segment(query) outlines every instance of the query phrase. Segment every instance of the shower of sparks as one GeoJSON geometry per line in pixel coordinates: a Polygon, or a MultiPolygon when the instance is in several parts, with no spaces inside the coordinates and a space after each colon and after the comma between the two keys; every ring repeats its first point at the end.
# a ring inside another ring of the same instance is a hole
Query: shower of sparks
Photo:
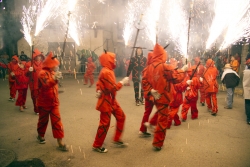
{"type": "MultiPolygon", "coordinates": [[[[238,16],[234,13],[241,12],[243,11],[236,11],[239,9],[242,9],[241,4],[242,6],[242,3],[238,1],[232,0],[215,0],[214,9],[214,11],[215,15],[211,26],[209,32],[210,33],[208,39],[206,43],[206,49],[209,49],[214,42],[218,38],[234,19],[239,19],[237,18],[238,16]],[[232,12],[231,8],[235,10],[232,12]],[[238,9],[235,8],[236,6],[238,9]],[[238,8],[239,7],[241,8],[238,8]]],[[[241,1],[243,0],[239,0],[241,1]]]]}
{"type": "Polygon", "coordinates": [[[146,3],[145,2],[146,0],[145,1],[139,0],[132,0],[132,2],[128,2],[128,4],[126,8],[125,20],[123,32],[123,36],[126,47],[127,46],[129,42],[132,38],[132,35],[135,29],[135,23],[138,21],[137,25],[138,24],[140,24],[141,16],[142,18],[142,13],[144,9],[146,3]],[[137,20],[140,16],[140,20],[139,21],[137,20]]]}
{"type": "Polygon", "coordinates": [[[36,24],[36,28],[35,35],[36,36],[49,24],[49,20],[52,18],[58,17],[57,16],[57,12],[54,11],[57,11],[59,9],[60,5],[61,3],[62,5],[62,0],[48,0],[44,6],[42,7],[37,16],[36,24]]]}
{"type": "Polygon", "coordinates": [[[228,27],[227,32],[224,38],[224,40],[220,48],[220,49],[224,49],[228,47],[230,45],[237,42],[242,39],[245,38],[249,38],[250,22],[250,13],[249,8],[250,10],[250,4],[249,0],[241,0],[241,3],[234,4],[238,6],[234,6],[235,11],[233,17],[229,20],[231,20],[228,27]],[[247,10],[249,12],[246,14],[247,10]]]}
{"type": "Polygon", "coordinates": [[[168,8],[168,14],[166,15],[168,24],[168,29],[170,37],[171,40],[175,43],[177,51],[182,55],[184,55],[187,59],[187,49],[188,31],[188,17],[187,13],[183,10],[182,1],[180,0],[169,0],[168,3],[169,7],[168,8]]]}
{"type": "Polygon", "coordinates": [[[24,5],[23,8],[23,15],[21,19],[21,23],[23,28],[21,31],[24,35],[25,40],[27,41],[30,46],[32,46],[32,41],[31,32],[32,28],[34,25],[35,9],[34,10],[33,6],[29,6],[27,9],[24,5]]]}
{"type": "Polygon", "coordinates": [[[151,1],[146,13],[146,22],[147,26],[146,29],[146,33],[148,37],[148,38],[155,46],[157,35],[158,37],[159,25],[160,12],[162,1],[163,0],[151,0],[151,1]]]}
{"type": "Polygon", "coordinates": [[[105,4],[105,1],[107,0],[98,0],[99,3],[105,4]]]}

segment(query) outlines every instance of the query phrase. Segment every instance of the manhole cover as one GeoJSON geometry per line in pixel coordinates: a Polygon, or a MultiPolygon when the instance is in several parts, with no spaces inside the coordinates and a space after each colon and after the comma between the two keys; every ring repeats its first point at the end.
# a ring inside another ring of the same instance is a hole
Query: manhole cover
{"type": "Polygon", "coordinates": [[[0,165],[1,167],[5,167],[9,165],[9,164],[15,160],[15,153],[13,151],[4,149],[0,149],[0,165]]]}

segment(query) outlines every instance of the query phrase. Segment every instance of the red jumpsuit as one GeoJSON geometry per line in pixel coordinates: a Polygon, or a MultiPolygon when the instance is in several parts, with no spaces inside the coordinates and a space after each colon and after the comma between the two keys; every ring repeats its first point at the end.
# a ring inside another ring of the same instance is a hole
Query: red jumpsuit
{"type": "Polygon", "coordinates": [[[94,83],[94,75],[93,75],[95,68],[96,68],[94,63],[92,62],[92,58],[90,57],[89,56],[87,66],[87,70],[84,76],[85,83],[83,84],[87,85],[88,83],[88,78],[90,81],[91,86],[90,84],[91,87],[94,83]]]}
{"type": "Polygon", "coordinates": [[[156,106],[158,114],[157,123],[154,136],[153,142],[153,146],[157,148],[157,149],[161,148],[164,142],[165,138],[168,121],[170,117],[169,116],[169,105],[173,98],[173,94],[171,92],[173,85],[170,83],[177,83],[181,82],[184,78],[184,73],[180,73],[176,70],[172,68],[173,67],[166,64],[165,64],[167,57],[166,53],[162,46],[158,44],[156,44],[153,51],[154,55],[152,62],[148,67],[148,69],[144,77],[144,80],[148,82],[151,87],[149,90],[153,89],[159,91],[157,92],[161,95],[160,99],[159,99],[154,102],[156,106]]]}
{"type": "MultiPolygon", "coordinates": [[[[205,96],[205,91],[203,85],[204,84],[202,84],[199,90],[200,90],[200,103],[204,104],[205,102],[206,97],[205,96]]],[[[201,63],[197,69],[197,78],[200,79],[200,77],[203,77],[203,74],[205,70],[204,64],[203,66],[201,63]]],[[[198,65],[199,61],[200,63],[200,59],[201,58],[197,57],[194,59],[195,65],[198,65]]]]}
{"type": "Polygon", "coordinates": [[[28,71],[26,67],[24,65],[24,68],[20,68],[19,66],[15,72],[16,84],[16,88],[18,91],[18,97],[16,101],[16,106],[25,106],[27,94],[28,84],[29,77],[28,79],[27,75],[28,71]]]}
{"type": "Polygon", "coordinates": [[[39,50],[35,49],[33,55],[33,63],[29,62],[26,64],[27,68],[31,67],[31,66],[33,67],[33,71],[31,72],[29,72],[29,86],[31,93],[31,97],[33,102],[34,110],[35,113],[38,113],[38,110],[36,102],[37,101],[38,93],[38,76],[40,72],[42,69],[42,62],[44,59],[44,57],[39,50]],[[38,55],[39,56],[41,56],[42,60],[40,61],[37,60],[38,55]]]}
{"type": "MultiPolygon", "coordinates": [[[[142,132],[147,132],[147,129],[145,125],[143,124],[146,122],[148,122],[150,114],[151,114],[154,104],[154,100],[153,96],[150,95],[150,89],[151,87],[145,79],[147,79],[144,77],[147,72],[148,68],[148,64],[149,66],[152,62],[153,54],[153,52],[149,52],[148,55],[147,61],[147,65],[144,69],[142,73],[143,75],[142,82],[142,86],[144,94],[145,102],[145,111],[142,120],[140,128],[141,133],[142,132]]],[[[150,124],[152,125],[156,125],[157,117],[157,113],[152,117],[156,119],[150,119],[150,124]]]]}
{"type": "Polygon", "coordinates": [[[95,140],[92,147],[99,148],[102,146],[105,139],[110,126],[111,117],[111,113],[116,119],[116,125],[115,134],[113,140],[116,142],[120,141],[121,136],[123,131],[125,119],[126,117],[124,113],[116,99],[116,92],[122,88],[122,84],[120,82],[116,83],[116,80],[115,75],[113,70],[115,67],[115,54],[110,52],[106,52],[108,53],[103,53],[99,58],[101,64],[103,68],[100,72],[97,83],[97,90],[100,90],[102,93],[97,102],[96,109],[96,110],[100,111],[100,120],[96,135],[95,140]]]}
{"type": "Polygon", "coordinates": [[[216,67],[214,65],[214,61],[212,59],[208,59],[206,63],[206,68],[207,68],[203,75],[204,80],[203,81],[206,97],[206,101],[208,109],[212,111],[212,114],[216,114],[218,112],[217,99],[216,95],[218,91],[218,86],[217,79],[218,71],[216,67]],[[212,98],[212,102],[211,104],[211,100],[212,98]],[[213,102],[213,106],[212,104],[213,102]]]}
{"type": "Polygon", "coordinates": [[[17,89],[16,91],[16,80],[15,76],[13,76],[11,75],[12,71],[14,74],[18,67],[18,62],[19,60],[17,56],[16,55],[12,57],[12,61],[7,65],[0,62],[0,66],[4,68],[8,68],[9,82],[10,95],[10,99],[15,99],[17,89]]]}
{"type": "MultiPolygon", "coordinates": [[[[197,100],[198,102],[198,91],[201,86],[201,84],[199,80],[196,75],[196,71],[193,77],[191,83],[188,87],[191,89],[187,89],[185,93],[185,97],[183,102],[181,114],[182,116],[182,120],[185,121],[186,121],[189,108],[191,107],[191,118],[193,119],[197,119],[198,117],[197,100]]],[[[193,66],[187,70],[189,76],[188,77],[186,80],[189,80],[194,71],[196,67],[197,66],[193,66]]]]}
{"type": "Polygon", "coordinates": [[[52,68],[57,66],[59,65],[59,61],[55,58],[53,56],[51,51],[48,56],[46,58],[43,63],[43,67],[38,76],[38,85],[39,91],[37,99],[37,105],[39,114],[39,118],[37,126],[37,131],[40,137],[44,137],[50,116],[53,135],[54,138],[63,138],[64,136],[64,131],[63,126],[61,120],[59,108],[58,87],[58,81],[54,79],[54,76],[55,72],[51,70],[52,68]]]}

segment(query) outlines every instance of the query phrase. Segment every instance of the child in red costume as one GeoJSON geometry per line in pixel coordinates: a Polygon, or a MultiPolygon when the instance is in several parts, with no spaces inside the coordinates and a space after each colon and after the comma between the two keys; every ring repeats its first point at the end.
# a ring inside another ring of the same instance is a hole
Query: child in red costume
{"type": "Polygon", "coordinates": [[[214,64],[214,62],[212,59],[208,59],[206,62],[206,68],[207,68],[203,75],[203,79],[201,76],[200,80],[203,81],[206,97],[206,102],[208,110],[211,111],[211,115],[216,116],[218,111],[217,101],[217,97],[216,96],[218,92],[218,83],[217,81],[218,71],[214,64]],[[211,102],[212,99],[212,104],[211,102]]]}
{"type": "Polygon", "coordinates": [[[123,85],[128,83],[129,78],[127,77],[126,77],[121,81],[117,83],[116,84],[116,80],[114,72],[115,67],[115,54],[110,52],[104,52],[99,58],[100,62],[102,66],[102,70],[100,72],[96,86],[97,86],[97,94],[96,96],[98,99],[96,107],[96,110],[100,111],[100,120],[96,135],[95,140],[93,144],[93,150],[102,153],[106,153],[108,150],[102,146],[105,139],[108,131],[109,129],[111,118],[111,114],[113,114],[116,119],[116,127],[115,134],[113,140],[116,145],[122,146],[127,145],[120,140],[123,131],[125,119],[126,117],[124,113],[116,99],[116,92],[121,89],[123,85]]]}
{"type": "Polygon", "coordinates": [[[29,78],[27,77],[28,69],[23,65],[25,64],[19,63],[18,66],[17,70],[15,72],[16,84],[16,88],[18,91],[18,97],[16,101],[16,103],[15,105],[20,107],[19,109],[22,113],[24,108],[25,110],[27,107],[25,106],[26,100],[27,95],[28,83],[29,78]]]}
{"type": "MultiPolygon", "coordinates": [[[[139,131],[139,135],[142,137],[150,137],[151,135],[151,134],[147,132],[147,127],[145,125],[146,122],[148,122],[150,114],[151,114],[154,104],[154,99],[152,95],[150,95],[150,87],[151,87],[145,79],[145,74],[147,73],[148,67],[152,62],[153,54],[153,52],[149,52],[148,55],[147,61],[147,65],[144,69],[142,73],[143,77],[142,82],[142,86],[144,94],[145,102],[145,111],[142,120],[141,125],[139,131]]],[[[156,125],[157,117],[156,115],[154,120],[151,119],[150,125],[151,124],[156,125]]]]}
{"type": "Polygon", "coordinates": [[[39,118],[37,126],[38,137],[36,138],[39,140],[40,144],[44,144],[45,142],[45,138],[44,138],[50,116],[51,121],[53,136],[55,138],[56,138],[59,146],[58,148],[63,151],[68,151],[67,145],[63,143],[62,139],[64,136],[64,131],[59,109],[58,86],[58,81],[62,76],[61,72],[57,71],[59,64],[60,64],[58,60],[54,57],[53,56],[52,52],[50,52],[48,56],[46,58],[43,63],[43,67],[38,76],[38,86],[39,90],[37,100],[37,105],[39,114],[39,118]]]}
{"type": "Polygon", "coordinates": [[[15,102],[16,90],[17,92],[16,87],[16,83],[15,72],[18,68],[18,64],[19,60],[17,56],[15,54],[12,58],[11,62],[6,65],[6,64],[0,62],[0,66],[4,68],[7,68],[8,69],[8,73],[9,77],[8,78],[9,82],[10,96],[9,101],[15,102]]]}
{"type": "MultiPolygon", "coordinates": [[[[172,124],[172,120],[174,120],[174,124],[175,126],[179,126],[181,123],[178,113],[180,105],[182,105],[183,101],[183,97],[182,92],[184,92],[187,86],[185,79],[184,81],[183,81],[179,83],[173,84],[173,88],[172,93],[173,93],[173,97],[175,97],[171,103],[169,104],[170,108],[170,116],[171,116],[168,123],[168,127],[166,128],[170,129],[172,124]]],[[[174,69],[177,69],[178,65],[178,61],[176,59],[172,58],[170,60],[170,64],[172,65],[174,69]]]]}
{"type": "MultiPolygon", "coordinates": [[[[203,76],[204,70],[205,72],[205,66],[204,68],[203,61],[202,63],[200,59],[201,58],[197,57],[193,60],[195,61],[195,66],[196,64],[197,66],[200,61],[200,63],[200,64],[197,69],[197,77],[198,79],[203,76]]],[[[199,90],[200,94],[200,102],[203,107],[205,104],[205,92],[204,87],[202,84],[199,90]]]]}
{"type": "Polygon", "coordinates": [[[31,93],[31,97],[33,102],[34,110],[35,113],[38,114],[38,110],[36,102],[37,101],[38,93],[38,76],[41,70],[42,70],[42,66],[44,58],[44,57],[41,52],[37,49],[35,49],[33,53],[32,59],[33,58],[32,62],[28,62],[26,65],[29,69],[29,86],[31,93]]]}
{"type": "Polygon", "coordinates": [[[90,80],[90,84],[89,87],[91,87],[94,83],[94,76],[93,74],[96,67],[94,63],[95,62],[93,62],[91,57],[89,57],[88,60],[87,66],[87,70],[84,76],[85,83],[83,84],[86,85],[88,84],[88,79],[90,80]]]}
{"type": "Polygon", "coordinates": [[[182,114],[182,121],[185,122],[187,118],[187,114],[190,107],[191,107],[191,118],[193,119],[197,119],[198,117],[197,100],[198,102],[198,91],[201,86],[201,82],[200,81],[197,77],[196,75],[197,71],[195,71],[196,67],[197,66],[193,66],[187,70],[188,76],[187,80],[186,81],[187,85],[189,85],[186,89],[185,96],[182,107],[181,116],[182,114]],[[192,74],[194,76],[191,78],[192,74]]]}
{"type": "Polygon", "coordinates": [[[152,62],[148,67],[148,69],[143,79],[148,82],[149,86],[149,92],[154,98],[154,103],[156,106],[158,114],[157,120],[157,124],[155,130],[153,142],[153,146],[157,151],[161,150],[161,148],[163,145],[165,139],[167,126],[168,125],[168,121],[170,117],[169,105],[170,103],[173,99],[174,98],[172,93],[171,92],[172,88],[172,84],[170,83],[177,83],[181,82],[184,78],[184,74],[177,71],[170,66],[165,63],[167,58],[167,55],[163,47],[158,44],[156,44],[153,51],[154,55],[152,61],[152,62]]]}

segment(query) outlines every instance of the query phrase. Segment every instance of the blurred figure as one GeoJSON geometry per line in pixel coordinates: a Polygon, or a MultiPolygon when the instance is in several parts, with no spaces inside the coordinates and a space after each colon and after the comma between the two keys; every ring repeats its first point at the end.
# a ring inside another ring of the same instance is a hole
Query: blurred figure
{"type": "Polygon", "coordinates": [[[19,57],[20,60],[23,61],[28,61],[29,60],[28,56],[23,52],[25,51],[21,51],[21,55],[19,57]]]}
{"type": "Polygon", "coordinates": [[[143,69],[145,68],[147,59],[143,56],[143,52],[141,47],[137,48],[136,47],[135,56],[131,58],[127,73],[127,76],[129,76],[132,71],[132,79],[134,83],[134,88],[135,98],[136,106],[139,106],[140,104],[140,103],[144,105],[143,92],[142,86],[139,85],[141,85],[142,73],[143,69]],[[141,87],[141,92],[140,92],[139,91],[141,87]],[[140,98],[139,96],[139,92],[140,94],[140,98]]]}
{"type": "Polygon", "coordinates": [[[88,58],[87,67],[86,66],[87,70],[85,74],[84,75],[84,85],[87,85],[88,84],[88,80],[90,80],[90,83],[89,87],[91,87],[94,83],[94,74],[93,74],[96,67],[93,61],[92,62],[92,57],[90,57],[88,58]]]}
{"type": "Polygon", "coordinates": [[[239,64],[238,60],[236,60],[234,56],[231,56],[231,59],[230,66],[233,68],[231,69],[238,73],[239,71],[239,64]]]}
{"type": "Polygon", "coordinates": [[[223,107],[226,109],[232,109],[234,93],[235,87],[238,86],[240,79],[239,75],[234,71],[233,71],[231,66],[229,65],[231,64],[226,64],[224,68],[224,71],[221,78],[222,83],[226,85],[227,91],[227,106],[223,107]]]}
{"type": "Polygon", "coordinates": [[[243,87],[244,91],[245,107],[245,111],[247,119],[246,118],[247,124],[249,124],[250,126],[250,93],[249,89],[250,81],[250,58],[246,60],[246,64],[247,68],[243,71],[243,87]]]}

